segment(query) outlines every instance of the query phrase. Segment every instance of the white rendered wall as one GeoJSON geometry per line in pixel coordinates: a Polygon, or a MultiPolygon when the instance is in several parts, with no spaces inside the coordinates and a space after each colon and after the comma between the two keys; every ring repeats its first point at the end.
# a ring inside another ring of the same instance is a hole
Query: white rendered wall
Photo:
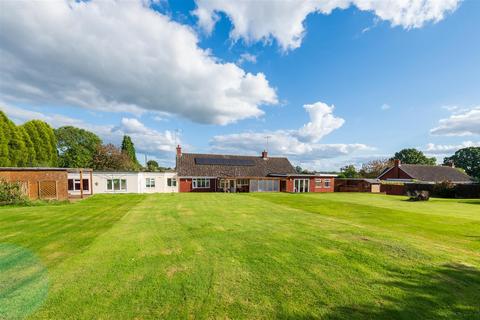
{"type": "MultiPolygon", "coordinates": [[[[82,173],[82,179],[86,179],[89,180],[90,190],[86,191],[87,190],[83,190],[83,194],[86,195],[90,195],[91,193],[92,188],[92,184],[90,180],[90,172],[86,172],[88,171],[82,173]]],[[[70,172],[68,174],[68,179],[80,179],[80,173],[76,173],[70,172]]],[[[80,196],[81,194],[80,190],[68,190],[68,194],[71,195],[76,195],[80,196]]]]}
{"type": "Polygon", "coordinates": [[[99,193],[165,193],[178,192],[178,180],[176,186],[168,186],[167,182],[168,178],[177,179],[177,175],[173,172],[166,172],[162,173],[158,172],[93,172],[93,190],[94,194],[99,193]],[[127,186],[126,190],[114,190],[116,191],[107,190],[107,179],[125,179],[127,183],[127,186]],[[147,188],[146,183],[146,178],[155,178],[155,188],[151,187],[147,188]]]}

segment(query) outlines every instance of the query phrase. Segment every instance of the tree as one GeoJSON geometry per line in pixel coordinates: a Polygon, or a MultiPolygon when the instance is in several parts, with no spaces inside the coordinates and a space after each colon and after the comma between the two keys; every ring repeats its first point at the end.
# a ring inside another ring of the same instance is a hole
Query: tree
{"type": "Polygon", "coordinates": [[[0,111],[0,166],[26,166],[26,160],[28,157],[27,151],[23,137],[22,133],[20,131],[17,127],[4,113],[0,111]]]}
{"type": "Polygon", "coordinates": [[[135,167],[137,169],[141,167],[136,157],[136,153],[134,145],[129,135],[124,135],[121,147],[121,151],[128,156],[135,167]]]}
{"type": "Polygon", "coordinates": [[[99,145],[96,150],[92,160],[92,167],[94,170],[113,171],[131,171],[135,169],[135,167],[128,155],[112,144],[105,145],[99,145]]]}
{"type": "Polygon", "coordinates": [[[401,161],[402,163],[409,164],[433,165],[435,165],[436,161],[435,157],[429,158],[424,155],[423,152],[413,148],[407,148],[395,153],[394,157],[389,160],[393,160],[392,161],[396,159],[401,161]]]}
{"type": "Polygon", "coordinates": [[[9,164],[9,155],[8,140],[7,129],[8,131],[7,124],[8,119],[6,116],[1,110],[0,112],[0,166],[8,166],[9,164]]]}
{"type": "Polygon", "coordinates": [[[448,164],[453,163],[457,167],[464,169],[467,174],[473,177],[480,181],[480,147],[467,147],[456,151],[454,155],[450,157],[446,157],[444,160],[444,164],[448,164]]]}
{"type": "Polygon", "coordinates": [[[34,147],[33,143],[30,138],[30,137],[27,132],[23,126],[18,126],[20,127],[17,127],[22,138],[25,144],[26,154],[26,156],[24,160],[25,161],[24,165],[27,166],[31,167],[35,165],[36,157],[35,147],[34,147]]]}
{"type": "Polygon", "coordinates": [[[359,175],[364,178],[377,178],[386,169],[392,166],[393,162],[389,159],[380,159],[376,160],[373,160],[363,164],[361,170],[359,171],[359,175]]]}
{"type": "Polygon", "coordinates": [[[35,166],[46,166],[48,167],[57,166],[58,158],[57,145],[55,135],[53,129],[46,123],[42,121],[38,120],[32,120],[23,124],[22,126],[30,138],[35,150],[35,163],[32,164],[35,166]]]}
{"type": "Polygon", "coordinates": [[[148,160],[146,164],[148,171],[159,171],[159,165],[157,161],[153,160],[148,160]]]}
{"type": "Polygon", "coordinates": [[[70,126],[66,126],[58,128],[54,131],[57,142],[57,148],[59,152],[59,167],[84,168],[91,167],[92,165],[93,157],[98,147],[102,142],[100,138],[95,134],[86,130],[70,126]]]}
{"type": "Polygon", "coordinates": [[[359,177],[359,176],[355,167],[356,166],[350,165],[346,165],[348,166],[345,166],[340,169],[340,174],[337,176],[340,178],[355,178],[359,177]]]}

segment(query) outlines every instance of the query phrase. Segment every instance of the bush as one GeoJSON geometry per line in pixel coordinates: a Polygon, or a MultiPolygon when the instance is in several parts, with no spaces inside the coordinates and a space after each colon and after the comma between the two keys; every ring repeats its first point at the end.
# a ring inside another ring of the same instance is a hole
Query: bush
{"type": "Polygon", "coordinates": [[[421,190],[415,190],[413,191],[409,191],[408,194],[410,198],[408,199],[411,201],[428,201],[430,197],[430,195],[429,191],[421,190]]]}
{"type": "Polygon", "coordinates": [[[442,182],[434,185],[433,189],[433,193],[436,197],[445,198],[455,198],[456,188],[455,184],[452,183],[448,181],[444,181],[442,182]]]}
{"type": "Polygon", "coordinates": [[[0,205],[20,204],[24,204],[28,202],[28,200],[22,189],[22,185],[17,182],[7,182],[3,180],[0,180],[0,205]]]}

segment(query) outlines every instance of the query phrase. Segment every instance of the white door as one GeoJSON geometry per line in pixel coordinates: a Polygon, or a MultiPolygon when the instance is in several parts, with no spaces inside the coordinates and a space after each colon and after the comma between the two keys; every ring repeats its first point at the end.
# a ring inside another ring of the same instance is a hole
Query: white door
{"type": "Polygon", "coordinates": [[[309,179],[295,179],[294,182],[294,192],[309,192],[309,179]]]}

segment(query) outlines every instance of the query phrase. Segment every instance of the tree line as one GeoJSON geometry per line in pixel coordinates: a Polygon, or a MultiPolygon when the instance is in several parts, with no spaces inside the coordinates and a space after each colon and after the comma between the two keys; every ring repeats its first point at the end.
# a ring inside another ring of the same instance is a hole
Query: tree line
{"type": "Polygon", "coordinates": [[[4,112],[0,111],[0,167],[53,167],[76,168],[91,168],[95,170],[112,171],[163,171],[169,168],[160,167],[155,160],[148,161],[145,168],[137,161],[134,143],[128,135],[124,135],[121,146],[118,147],[112,144],[105,144],[96,134],[89,131],[71,126],[66,126],[55,129],[45,122],[40,120],[32,120],[18,126],[6,116],[4,112]]]}

